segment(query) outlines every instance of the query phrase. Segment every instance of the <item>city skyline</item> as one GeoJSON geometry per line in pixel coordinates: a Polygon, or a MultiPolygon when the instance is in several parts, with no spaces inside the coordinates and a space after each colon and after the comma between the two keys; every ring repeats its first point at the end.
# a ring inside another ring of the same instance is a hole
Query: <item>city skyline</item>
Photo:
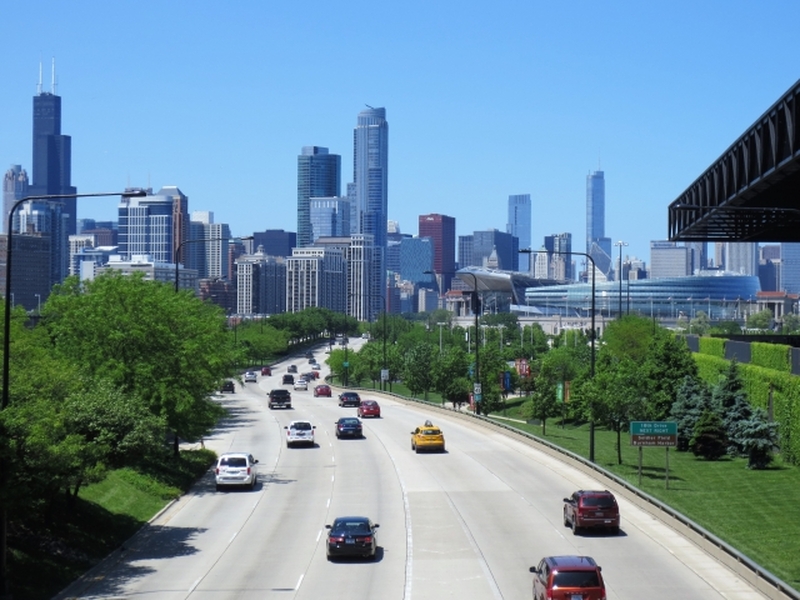
{"type": "MultiPolygon", "coordinates": [[[[598,169],[606,173],[606,236],[627,242],[630,254],[646,258],[650,241],[667,237],[666,207],[796,80],[793,26],[800,6],[788,0],[769,1],[763,5],[677,2],[662,6],[620,1],[599,11],[577,10],[567,5],[505,4],[487,10],[451,4],[364,7],[357,2],[341,6],[317,3],[312,7],[247,3],[220,14],[143,1],[135,5],[71,6],[41,0],[15,6],[14,27],[8,27],[0,43],[9,60],[0,105],[5,120],[0,143],[0,167],[19,164],[31,174],[30,98],[36,91],[39,65],[57,61],[57,92],[63,99],[63,129],[72,136],[72,182],[81,192],[176,185],[192,198],[193,208],[211,210],[239,236],[253,229],[296,229],[296,156],[301,146],[320,145],[341,156],[343,173],[352,170],[352,118],[365,104],[387,107],[393,125],[389,218],[399,222],[402,231],[413,232],[417,215],[435,212],[455,216],[459,235],[488,227],[506,229],[502,208],[509,194],[530,193],[533,207],[532,242],[556,232],[571,232],[578,246],[585,226],[585,175],[598,169]],[[738,44],[742,36],[771,43],[738,44]],[[135,32],[132,43],[122,43],[127,31],[135,32]],[[168,43],[162,38],[165,26],[172,32],[168,43]]],[[[77,217],[114,218],[111,203],[79,201],[77,217]]]]}

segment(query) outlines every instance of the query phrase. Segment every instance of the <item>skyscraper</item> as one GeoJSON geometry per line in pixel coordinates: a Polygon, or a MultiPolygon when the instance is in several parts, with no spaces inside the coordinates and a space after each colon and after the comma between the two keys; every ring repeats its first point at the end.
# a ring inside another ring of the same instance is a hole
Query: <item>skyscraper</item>
{"type": "Polygon", "coordinates": [[[590,255],[601,272],[607,275],[611,267],[611,240],[605,236],[605,187],[603,171],[595,171],[587,175],[586,186],[586,253],[590,255]]]}
{"type": "Polygon", "coordinates": [[[436,276],[439,287],[439,292],[443,294],[449,290],[456,265],[455,257],[456,245],[456,221],[454,217],[438,214],[420,215],[418,222],[418,234],[420,238],[427,237],[431,239],[433,244],[433,270],[436,276]]]}
{"type": "MultiPolygon", "coordinates": [[[[133,260],[133,256],[149,256],[154,263],[172,263],[174,259],[174,245],[173,194],[154,194],[149,188],[147,196],[139,198],[122,197],[118,208],[119,220],[119,253],[125,260],[133,260]]],[[[168,191],[173,192],[175,188],[168,191]]]]}
{"type": "MultiPolygon", "coordinates": [[[[61,97],[56,94],[55,63],[53,60],[52,73],[51,92],[43,92],[42,87],[42,73],[40,64],[39,82],[33,102],[32,182],[29,191],[31,195],[76,194],[76,189],[71,184],[71,137],[61,133],[61,97]]],[[[76,198],[58,200],[64,207],[63,214],[68,215],[66,235],[76,234],[76,198]]],[[[68,238],[64,237],[65,245],[68,238]]]]}
{"type": "Polygon", "coordinates": [[[2,232],[8,232],[8,216],[14,204],[21,199],[28,195],[29,183],[27,172],[19,165],[12,165],[4,175],[3,186],[3,211],[2,232]]]}
{"type": "Polygon", "coordinates": [[[385,108],[369,108],[358,113],[357,124],[354,131],[354,176],[351,203],[351,232],[364,234],[373,236],[375,246],[370,299],[373,314],[377,314],[382,308],[382,298],[385,294],[388,208],[388,125],[385,108]]]}
{"type": "Polygon", "coordinates": [[[300,247],[310,246],[313,242],[313,231],[311,217],[310,202],[311,198],[332,197],[338,197],[340,193],[340,186],[341,156],[334,154],[330,154],[328,148],[315,146],[305,146],[298,157],[297,196],[297,242],[300,247]]]}
{"type": "MultiPolygon", "coordinates": [[[[575,277],[573,267],[575,256],[571,255],[572,249],[572,234],[567,232],[559,234],[553,234],[544,238],[544,248],[547,252],[547,256],[552,267],[551,272],[547,275],[554,279],[569,281],[574,281],[575,277]]],[[[587,272],[592,267],[587,264],[587,272]]],[[[583,258],[579,254],[577,258],[583,258]]]]}
{"type": "MultiPolygon", "coordinates": [[[[508,215],[507,232],[518,238],[519,249],[526,249],[531,248],[531,203],[530,194],[520,194],[518,195],[510,195],[508,201],[508,215]]],[[[524,254],[519,257],[519,270],[522,272],[530,272],[530,255],[524,254]]]]}

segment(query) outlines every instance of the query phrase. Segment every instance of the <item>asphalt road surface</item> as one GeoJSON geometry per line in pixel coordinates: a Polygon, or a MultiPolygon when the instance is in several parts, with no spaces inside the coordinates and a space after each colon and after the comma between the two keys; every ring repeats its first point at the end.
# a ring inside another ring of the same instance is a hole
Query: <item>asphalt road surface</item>
{"type": "MultiPolygon", "coordinates": [[[[338,408],[337,398],[313,398],[312,391],[292,391],[293,410],[268,410],[266,393],[279,385],[289,363],[297,364],[301,373],[307,370],[306,359],[298,358],[273,368],[273,373],[220,398],[231,414],[204,444],[218,452],[244,450],[258,457],[259,482],[254,490],[216,491],[211,471],[182,499],[172,504],[118,552],[61,594],[59,598],[126,598],[167,600],[266,599],[486,600],[531,598],[532,576],[527,570],[546,555],[577,554],[593,556],[602,567],[609,599],[641,600],[726,598],[740,600],[763,597],[735,575],[659,521],[620,498],[623,531],[617,536],[598,534],[575,536],[562,523],[562,499],[576,489],[603,488],[601,483],[533,447],[473,423],[373,394],[361,394],[380,401],[383,418],[364,420],[365,439],[335,439],[334,421],[342,415],[355,416],[356,408],[338,408]],[[379,524],[377,560],[326,560],[325,524],[342,515],[366,515],[379,524]],[[416,454],[410,450],[410,431],[430,418],[445,431],[446,453],[416,454]],[[286,448],[283,426],[293,419],[309,419],[317,428],[314,448],[286,448]]],[[[325,354],[316,354],[323,365],[325,354]]]]}

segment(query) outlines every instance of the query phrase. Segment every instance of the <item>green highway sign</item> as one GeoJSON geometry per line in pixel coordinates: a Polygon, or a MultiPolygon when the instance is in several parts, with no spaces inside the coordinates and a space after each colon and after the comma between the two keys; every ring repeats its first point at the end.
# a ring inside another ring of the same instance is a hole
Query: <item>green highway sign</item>
{"type": "Polygon", "coordinates": [[[635,421],[630,423],[631,446],[659,446],[664,447],[677,446],[677,422],[649,421],[635,421]]]}

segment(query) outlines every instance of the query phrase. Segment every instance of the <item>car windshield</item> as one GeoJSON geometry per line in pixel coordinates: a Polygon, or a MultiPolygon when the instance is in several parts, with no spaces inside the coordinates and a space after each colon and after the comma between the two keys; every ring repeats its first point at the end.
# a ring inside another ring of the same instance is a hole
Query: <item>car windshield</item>
{"type": "Polygon", "coordinates": [[[553,588],[593,588],[601,586],[596,571],[559,571],[553,574],[553,588]]]}
{"type": "Polygon", "coordinates": [[[296,423],[293,425],[293,429],[298,430],[310,430],[311,428],[311,424],[307,422],[299,422],[301,423],[296,423]]]}
{"type": "Polygon", "coordinates": [[[582,501],[584,507],[588,507],[604,509],[609,509],[614,508],[615,504],[614,498],[607,496],[585,496],[582,501]]]}
{"type": "Polygon", "coordinates": [[[220,466],[237,467],[247,467],[247,459],[243,457],[223,457],[220,461],[220,466]]]}

